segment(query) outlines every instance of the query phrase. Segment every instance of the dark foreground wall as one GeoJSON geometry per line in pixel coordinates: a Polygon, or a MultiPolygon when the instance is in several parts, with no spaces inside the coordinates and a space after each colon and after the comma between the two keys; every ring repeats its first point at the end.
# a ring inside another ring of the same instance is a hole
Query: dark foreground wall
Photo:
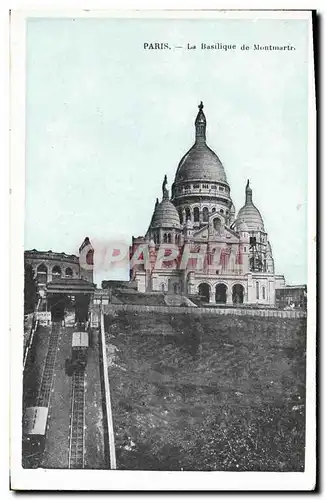
{"type": "Polygon", "coordinates": [[[150,314],[133,311],[119,310],[105,317],[106,343],[111,390],[118,469],[259,471],[302,471],[304,467],[306,319],[263,318],[208,315],[171,314],[163,313],[150,314]]]}

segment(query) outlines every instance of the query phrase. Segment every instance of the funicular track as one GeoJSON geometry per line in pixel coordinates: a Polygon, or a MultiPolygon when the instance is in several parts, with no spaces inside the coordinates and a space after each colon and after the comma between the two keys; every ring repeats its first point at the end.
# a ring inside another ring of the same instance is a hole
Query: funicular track
{"type": "Polygon", "coordinates": [[[61,330],[60,323],[53,323],[51,328],[51,332],[49,341],[47,354],[43,370],[42,377],[37,399],[37,406],[44,407],[48,407],[49,404],[54,372],[58,343],[60,336],[61,330]]]}
{"type": "Polygon", "coordinates": [[[70,423],[69,446],[68,467],[72,469],[79,469],[84,468],[84,459],[85,437],[84,433],[85,419],[85,370],[78,370],[73,374],[72,381],[72,397],[70,423]]]}

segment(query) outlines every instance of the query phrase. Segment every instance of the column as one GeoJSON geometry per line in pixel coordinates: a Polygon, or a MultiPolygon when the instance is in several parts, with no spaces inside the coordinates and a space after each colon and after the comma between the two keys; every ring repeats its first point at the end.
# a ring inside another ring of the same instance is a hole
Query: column
{"type": "Polygon", "coordinates": [[[227,302],[225,303],[230,304],[232,304],[233,303],[232,298],[232,289],[228,287],[227,290],[227,302]]]}

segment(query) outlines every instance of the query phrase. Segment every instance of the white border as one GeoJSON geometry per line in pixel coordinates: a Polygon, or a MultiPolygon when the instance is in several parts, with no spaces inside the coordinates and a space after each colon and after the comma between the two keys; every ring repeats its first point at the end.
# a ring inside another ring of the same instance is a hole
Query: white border
{"type": "MultiPolygon", "coordinates": [[[[104,17],[219,18],[238,18],[311,19],[310,11],[262,11],[256,12],[248,11],[218,12],[210,10],[174,11],[160,11],[156,6],[150,11],[139,10],[125,11],[133,5],[129,5],[114,11],[95,10],[89,11],[73,10],[40,10],[12,11],[11,50],[11,140],[10,148],[11,158],[11,261],[10,266],[12,286],[10,296],[12,306],[11,313],[11,395],[11,488],[22,490],[54,490],[59,488],[66,490],[195,490],[308,490],[313,488],[315,483],[315,368],[316,322],[315,311],[316,297],[314,291],[315,287],[316,223],[315,210],[316,188],[316,139],[312,34],[309,41],[309,151],[308,222],[308,254],[309,260],[308,301],[307,390],[306,469],[305,473],[225,472],[173,472],[117,471],[27,470],[21,469],[21,405],[22,389],[21,385],[23,306],[22,288],[23,284],[25,153],[23,145],[25,141],[25,22],[27,16],[48,17],[104,17]]],[[[95,3],[94,7],[103,7],[103,2],[95,3]]],[[[170,8],[170,2],[165,2],[165,8],[170,8]]]]}

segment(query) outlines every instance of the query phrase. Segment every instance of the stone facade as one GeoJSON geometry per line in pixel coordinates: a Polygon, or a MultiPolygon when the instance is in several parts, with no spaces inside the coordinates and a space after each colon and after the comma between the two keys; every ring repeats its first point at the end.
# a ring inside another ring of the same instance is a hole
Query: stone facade
{"type": "Polygon", "coordinates": [[[147,231],[144,237],[132,238],[132,255],[141,247],[143,260],[139,259],[131,268],[131,279],[135,281],[140,292],[158,291],[170,293],[180,293],[192,296],[201,296],[204,302],[210,303],[275,305],[275,290],[285,286],[284,276],[275,274],[275,270],[271,244],[260,212],[254,204],[252,190],[248,180],[245,190],[245,203],[236,216],[236,210],[231,197],[231,191],[222,162],[206,142],[206,119],[201,102],[195,122],[195,143],[180,161],[172,188],[171,199],[167,187],[166,175],[162,187],[162,201],[156,200],[152,217],[147,231]]]}
{"type": "Polygon", "coordinates": [[[40,290],[44,289],[47,283],[60,278],[73,279],[83,279],[92,283],[93,281],[93,250],[89,239],[85,238],[79,250],[79,256],[66,254],[64,252],[60,253],[50,251],[38,251],[34,249],[25,251],[24,256],[25,263],[31,265],[40,290]]]}

